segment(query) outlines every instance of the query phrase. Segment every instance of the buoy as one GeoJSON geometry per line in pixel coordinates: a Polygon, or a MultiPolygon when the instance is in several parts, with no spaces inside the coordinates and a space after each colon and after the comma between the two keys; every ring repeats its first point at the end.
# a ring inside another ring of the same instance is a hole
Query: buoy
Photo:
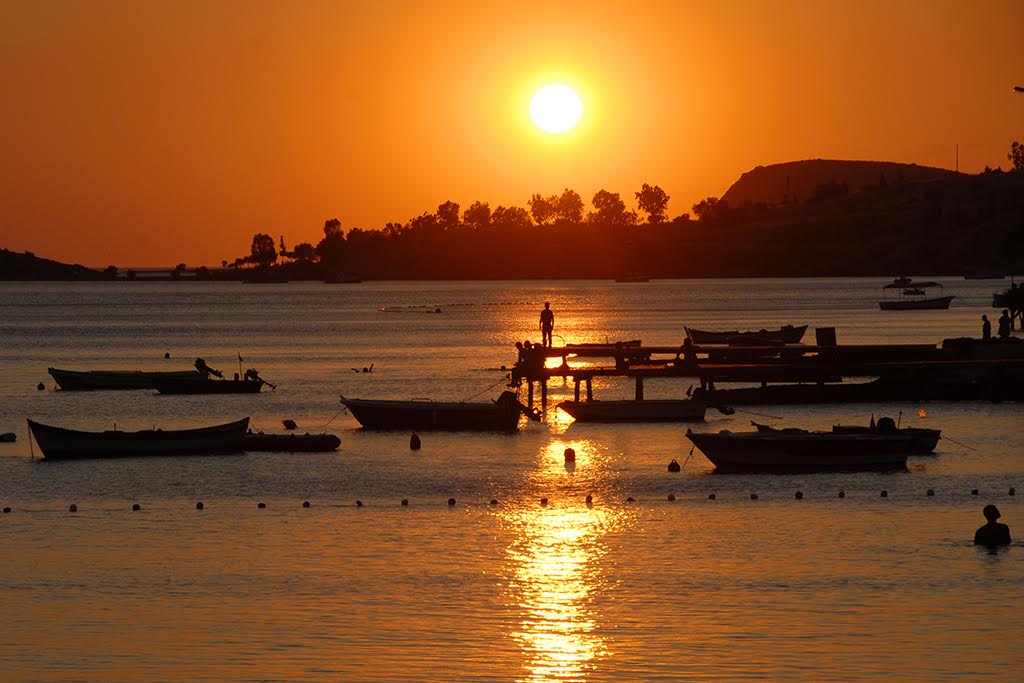
{"type": "Polygon", "coordinates": [[[401,502],[401,506],[408,506],[409,504],[409,503],[408,499],[402,499],[401,502]]]}
{"type": "Polygon", "coordinates": [[[979,490],[977,489],[972,489],[971,494],[972,495],[977,496],[975,495],[979,495],[979,490]]]}
{"type": "Polygon", "coordinates": [[[447,502],[448,506],[454,506],[456,503],[456,499],[452,497],[453,498],[449,498],[447,502]]]}
{"type": "Polygon", "coordinates": [[[1015,489],[1016,488],[1012,487],[1008,490],[1008,495],[1013,496],[1015,495],[1015,489]]]}
{"type": "Polygon", "coordinates": [[[3,513],[6,514],[10,513],[11,512],[11,508],[9,507],[4,507],[3,509],[3,513]]]}
{"type": "Polygon", "coordinates": [[[711,493],[708,497],[709,500],[716,500],[716,496],[717,497],[715,493],[711,493]]]}
{"type": "Polygon", "coordinates": [[[498,504],[498,500],[496,499],[491,499],[490,501],[490,505],[492,506],[496,506],[498,504]]]}
{"type": "Polygon", "coordinates": [[[260,509],[265,509],[266,507],[266,503],[262,502],[259,502],[257,506],[260,509]]]}
{"type": "Polygon", "coordinates": [[[676,498],[675,494],[670,493],[667,497],[667,500],[671,502],[676,500],[676,498]]]}
{"type": "Polygon", "coordinates": [[[71,504],[69,507],[69,511],[72,512],[77,512],[78,509],[76,504],[71,504]]]}
{"type": "Polygon", "coordinates": [[[169,352],[165,352],[164,357],[165,359],[169,359],[171,358],[171,354],[169,352]]]}
{"type": "Polygon", "coordinates": [[[199,501],[201,502],[197,502],[195,507],[196,507],[197,510],[202,510],[204,509],[204,505],[203,502],[199,501]]]}
{"type": "Polygon", "coordinates": [[[311,507],[311,503],[309,501],[305,501],[302,503],[302,507],[305,508],[309,508],[311,507]]]}
{"type": "Polygon", "coordinates": [[[440,314],[442,311],[440,307],[436,307],[434,311],[435,314],[440,314]]]}
{"type": "Polygon", "coordinates": [[[281,421],[284,429],[289,430],[293,430],[297,429],[297,423],[293,420],[289,419],[285,419],[281,421]]]}
{"type": "Polygon", "coordinates": [[[569,447],[564,450],[564,458],[565,462],[575,462],[576,458],[576,453],[574,449],[569,447]]]}
{"type": "Polygon", "coordinates": [[[926,492],[926,496],[931,497],[932,497],[935,495],[935,491],[932,489],[928,489],[926,492]]]}
{"type": "Polygon", "coordinates": [[[845,498],[846,495],[844,490],[840,490],[838,493],[838,498],[845,498]]]}
{"type": "Polygon", "coordinates": [[[421,440],[419,436],[415,433],[413,433],[410,438],[410,450],[419,450],[421,447],[421,440]]]}
{"type": "Polygon", "coordinates": [[[880,497],[887,497],[888,495],[888,491],[886,490],[882,490],[880,493],[880,497]]]}
{"type": "Polygon", "coordinates": [[[547,506],[548,502],[548,498],[544,497],[540,499],[540,505],[543,506],[547,506]]]}
{"type": "Polygon", "coordinates": [[[37,390],[42,391],[46,390],[45,389],[45,387],[44,383],[40,382],[37,385],[37,390]]]}
{"type": "Polygon", "coordinates": [[[362,501],[357,499],[356,502],[356,507],[363,507],[363,505],[362,501]]]}
{"type": "Polygon", "coordinates": [[[627,497],[626,502],[635,502],[635,499],[631,496],[629,497],[627,497]]]}
{"type": "Polygon", "coordinates": [[[137,503],[136,503],[132,505],[132,509],[133,511],[137,511],[141,510],[141,506],[137,503]]]}
{"type": "Polygon", "coordinates": [[[798,490],[795,494],[795,499],[800,500],[802,500],[804,496],[802,492],[798,490]]]}
{"type": "Polygon", "coordinates": [[[751,495],[750,493],[750,500],[758,500],[759,498],[757,494],[756,493],[752,493],[751,495]]]}
{"type": "Polygon", "coordinates": [[[593,499],[592,495],[588,494],[586,497],[585,501],[587,506],[592,508],[593,504],[593,499]]]}
{"type": "Polygon", "coordinates": [[[667,467],[668,472],[681,472],[681,467],[676,459],[672,459],[667,467]]]}

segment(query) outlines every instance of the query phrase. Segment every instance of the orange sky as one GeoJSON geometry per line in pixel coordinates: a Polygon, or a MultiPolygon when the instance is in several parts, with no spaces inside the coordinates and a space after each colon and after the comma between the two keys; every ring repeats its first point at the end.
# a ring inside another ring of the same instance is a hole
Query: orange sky
{"type": "Polygon", "coordinates": [[[889,160],[952,167],[958,142],[962,171],[1003,164],[1011,139],[1024,139],[1024,95],[1011,94],[1011,86],[1024,83],[1024,4],[1018,0],[978,2],[825,2],[637,3],[327,2],[138,2],[13,0],[0,4],[0,131],[0,246],[91,265],[212,265],[245,253],[254,231],[284,234],[287,243],[319,240],[324,219],[338,216],[346,229],[406,220],[447,200],[524,206],[530,195],[574,188],[587,200],[602,187],[630,198],[643,181],[659,184],[671,195],[670,214],[683,213],[701,196],[721,194],[740,173],[760,164],[815,157],[889,160]],[[554,79],[577,86],[585,102],[584,123],[565,138],[544,138],[527,120],[529,88],[554,79]]]}

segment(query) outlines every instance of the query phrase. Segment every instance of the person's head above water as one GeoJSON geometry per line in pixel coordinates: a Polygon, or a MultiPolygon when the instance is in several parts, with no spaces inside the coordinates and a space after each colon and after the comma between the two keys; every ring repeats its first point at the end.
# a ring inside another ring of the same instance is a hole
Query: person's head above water
{"type": "Polygon", "coordinates": [[[986,519],[990,522],[994,522],[1001,517],[1001,515],[998,509],[995,505],[986,505],[983,509],[983,514],[986,519]]]}

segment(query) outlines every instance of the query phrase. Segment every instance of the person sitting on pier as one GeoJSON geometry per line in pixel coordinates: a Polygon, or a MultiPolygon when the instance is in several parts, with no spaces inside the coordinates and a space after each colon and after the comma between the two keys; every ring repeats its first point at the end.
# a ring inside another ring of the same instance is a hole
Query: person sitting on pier
{"type": "Polygon", "coordinates": [[[991,324],[986,315],[983,314],[982,317],[983,322],[982,327],[982,340],[987,341],[991,339],[991,324]]]}
{"type": "Polygon", "coordinates": [[[1008,338],[1010,335],[1010,318],[1007,309],[1003,309],[1002,314],[998,321],[998,329],[997,333],[999,338],[1004,339],[1008,338]]]}
{"type": "Polygon", "coordinates": [[[540,327],[542,334],[542,346],[551,347],[553,343],[554,314],[550,307],[550,302],[544,302],[544,308],[540,314],[540,327]]]}
{"type": "Polygon", "coordinates": [[[988,522],[977,530],[974,539],[974,544],[983,546],[992,547],[1006,546],[1011,544],[1011,538],[1008,526],[997,522],[1001,515],[998,509],[995,505],[986,505],[982,512],[988,522]]]}

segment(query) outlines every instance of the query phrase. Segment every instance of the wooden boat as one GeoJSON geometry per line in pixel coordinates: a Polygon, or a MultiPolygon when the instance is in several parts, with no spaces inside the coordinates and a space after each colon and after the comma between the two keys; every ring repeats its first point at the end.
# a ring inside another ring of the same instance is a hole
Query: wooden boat
{"type": "Polygon", "coordinates": [[[234,422],[209,427],[181,430],[147,430],[128,432],[115,430],[100,432],[81,431],[46,425],[28,419],[28,425],[44,457],[48,459],[73,459],[151,456],[178,454],[209,454],[238,453],[243,451],[243,437],[249,425],[249,417],[234,422]]]}
{"type": "Polygon", "coordinates": [[[204,376],[196,371],[150,372],[138,371],[76,371],[51,368],[47,370],[62,390],[74,391],[79,390],[121,390],[154,389],[156,381],[163,379],[201,380],[204,376]]]}
{"type": "Polygon", "coordinates": [[[771,330],[763,329],[756,331],[710,331],[684,327],[687,337],[695,344],[756,344],[760,343],[773,344],[799,344],[807,330],[807,325],[799,326],[785,325],[777,329],[771,330]]]}
{"type": "Polygon", "coordinates": [[[908,455],[932,452],[939,437],[937,430],[922,430],[930,434],[908,433],[894,429],[890,434],[880,429],[863,432],[825,432],[796,429],[781,429],[765,428],[762,424],[757,431],[736,433],[724,430],[716,434],[687,432],[687,437],[715,466],[717,471],[823,471],[846,470],[886,470],[905,469],[908,455]]]}
{"type": "Polygon", "coordinates": [[[202,378],[165,378],[156,380],[155,387],[160,394],[180,395],[185,394],[242,394],[259,393],[264,383],[263,381],[246,379],[225,379],[221,380],[202,378]]]}
{"type": "Polygon", "coordinates": [[[336,450],[341,444],[340,438],[332,434],[280,434],[248,433],[242,438],[245,451],[294,452],[327,452],[336,450]]]}
{"type": "Polygon", "coordinates": [[[694,400],[619,400],[607,401],[595,400],[593,401],[566,401],[559,403],[558,407],[570,415],[578,422],[628,423],[651,422],[703,422],[707,405],[704,401],[694,400]]]}
{"type": "Polygon", "coordinates": [[[941,292],[943,287],[941,283],[935,282],[913,282],[910,278],[900,277],[883,287],[883,299],[879,301],[880,310],[935,310],[948,309],[955,296],[930,296],[929,291],[937,288],[941,292]],[[887,293],[894,290],[898,292],[897,298],[885,298],[887,293]]]}
{"type": "Polygon", "coordinates": [[[520,416],[530,410],[516,399],[515,393],[506,391],[501,394],[497,400],[487,403],[451,402],[440,402],[424,400],[370,400],[341,398],[341,403],[347,407],[358,422],[366,429],[441,430],[474,430],[515,431],[518,427],[520,416]]]}

